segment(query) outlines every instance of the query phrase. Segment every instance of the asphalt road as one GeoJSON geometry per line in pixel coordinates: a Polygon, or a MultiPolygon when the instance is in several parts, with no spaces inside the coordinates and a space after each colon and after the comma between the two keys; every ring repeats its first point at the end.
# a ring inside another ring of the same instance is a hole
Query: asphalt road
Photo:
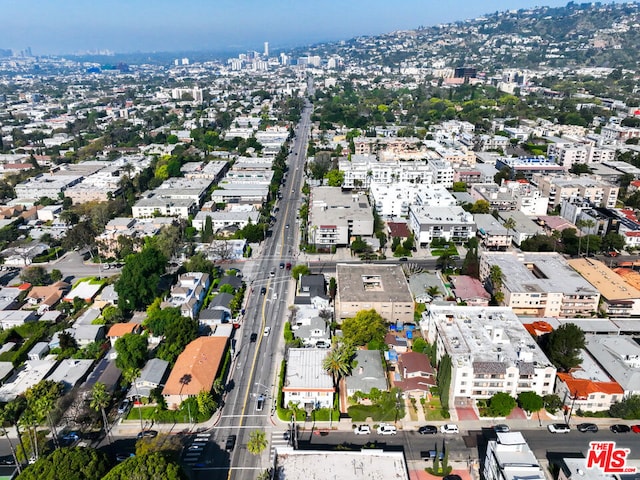
{"type": "Polygon", "coordinates": [[[265,430],[273,426],[270,421],[270,412],[274,410],[278,369],[284,354],[282,336],[284,325],[289,315],[287,298],[293,285],[290,271],[286,269],[286,263],[293,263],[297,242],[296,216],[301,202],[305,156],[310,122],[311,106],[306,106],[297,129],[288,162],[289,168],[286,180],[281,187],[282,198],[277,203],[276,223],[272,229],[272,235],[264,241],[252,271],[245,273],[245,280],[249,283],[248,296],[241,328],[236,331],[233,339],[234,359],[220,420],[209,436],[201,454],[197,448],[191,452],[199,457],[192,469],[195,479],[219,479],[232,478],[240,480],[254,479],[257,473],[267,468],[262,462],[263,457],[250,454],[246,447],[250,432],[257,429],[265,430]],[[225,451],[225,443],[228,435],[237,435],[235,448],[230,452],[225,451]],[[264,396],[262,408],[258,410],[258,396],[264,396]],[[265,334],[265,327],[270,327],[269,335],[265,334]],[[250,340],[255,333],[255,341],[250,340]]]}

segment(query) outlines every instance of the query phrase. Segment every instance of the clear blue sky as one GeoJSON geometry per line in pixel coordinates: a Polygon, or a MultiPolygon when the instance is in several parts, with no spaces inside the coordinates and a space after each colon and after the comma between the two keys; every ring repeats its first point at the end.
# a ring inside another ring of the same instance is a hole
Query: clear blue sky
{"type": "Polygon", "coordinates": [[[23,49],[30,45],[34,54],[70,53],[98,49],[108,49],[116,52],[251,49],[261,51],[263,42],[269,41],[272,49],[305,45],[321,41],[348,39],[358,35],[370,35],[465,19],[500,10],[526,8],[542,4],[553,6],[566,5],[567,0],[451,0],[167,0],[0,0],[2,23],[0,30],[0,48],[23,49]]]}

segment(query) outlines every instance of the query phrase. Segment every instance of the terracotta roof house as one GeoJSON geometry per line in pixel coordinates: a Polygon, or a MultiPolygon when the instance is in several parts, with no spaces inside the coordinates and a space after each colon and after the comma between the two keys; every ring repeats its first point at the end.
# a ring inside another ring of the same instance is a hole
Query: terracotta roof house
{"type": "Polygon", "coordinates": [[[413,396],[426,398],[431,388],[436,385],[436,381],[434,369],[431,365],[427,355],[416,352],[409,352],[399,355],[398,362],[398,370],[397,375],[400,379],[394,379],[394,385],[400,388],[405,392],[413,396]]]}
{"type": "Polygon", "coordinates": [[[52,285],[46,286],[35,286],[31,289],[26,298],[29,304],[34,306],[38,306],[38,313],[41,314],[55,306],[62,298],[69,285],[64,282],[57,282],[52,285]]]}
{"type": "Polygon", "coordinates": [[[212,388],[215,379],[222,363],[229,338],[223,337],[209,336],[211,337],[200,337],[188,344],[185,349],[179,356],[167,380],[162,393],[169,409],[177,409],[185,398],[194,397],[203,390],[209,392],[212,388]]]}
{"type": "Polygon", "coordinates": [[[485,289],[482,283],[477,279],[470,276],[463,275],[459,276],[452,276],[451,279],[453,286],[454,295],[469,306],[488,306],[491,296],[485,289]]]}
{"type": "Polygon", "coordinates": [[[557,395],[563,394],[559,398],[564,398],[565,408],[569,408],[580,409],[584,411],[607,411],[614,404],[624,399],[624,390],[616,381],[599,381],[588,378],[576,378],[570,373],[557,373],[556,390],[557,395]]]}
{"type": "Polygon", "coordinates": [[[116,346],[115,345],[116,340],[126,334],[131,333],[137,334],[141,332],[141,326],[136,323],[130,322],[128,323],[117,323],[111,326],[107,334],[108,339],[109,339],[112,346],[116,346]]]}

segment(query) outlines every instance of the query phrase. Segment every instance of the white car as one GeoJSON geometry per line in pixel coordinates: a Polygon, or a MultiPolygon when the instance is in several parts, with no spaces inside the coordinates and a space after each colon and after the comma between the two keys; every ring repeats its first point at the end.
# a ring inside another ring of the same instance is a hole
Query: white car
{"type": "Polygon", "coordinates": [[[354,434],[359,435],[368,435],[372,432],[371,431],[370,427],[367,425],[358,425],[353,427],[354,434]]]}
{"type": "Polygon", "coordinates": [[[440,430],[442,434],[458,434],[459,432],[458,426],[454,424],[445,424],[440,427],[440,430]]]}
{"type": "Polygon", "coordinates": [[[268,326],[266,327],[265,328],[263,332],[263,336],[265,337],[269,336],[271,329],[272,328],[268,326]]]}
{"type": "Polygon", "coordinates": [[[550,433],[569,433],[570,429],[569,425],[562,423],[556,423],[552,424],[549,424],[547,428],[550,433]]]}
{"type": "Polygon", "coordinates": [[[386,424],[382,424],[377,428],[377,433],[380,435],[396,435],[397,433],[397,429],[395,426],[386,424]]]}

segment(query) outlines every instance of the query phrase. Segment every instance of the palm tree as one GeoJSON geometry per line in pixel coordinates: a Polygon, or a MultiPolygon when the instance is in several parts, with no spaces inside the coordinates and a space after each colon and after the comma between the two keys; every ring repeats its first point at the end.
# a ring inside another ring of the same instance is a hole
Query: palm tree
{"type": "Polygon", "coordinates": [[[323,369],[333,376],[334,386],[336,389],[341,378],[347,375],[351,372],[352,366],[351,362],[354,352],[352,347],[344,344],[337,344],[326,356],[323,361],[323,369]]]}
{"type": "Polygon", "coordinates": [[[427,289],[426,293],[433,298],[434,297],[441,295],[441,292],[438,286],[431,286],[427,289]]]}
{"type": "MultiPolygon", "coordinates": [[[[21,473],[22,466],[17,457],[15,449],[11,440],[5,427],[5,422],[13,423],[12,414],[11,410],[7,408],[9,406],[5,406],[0,412],[0,426],[3,436],[7,438],[14,461],[17,467],[18,473],[21,473]]],[[[20,437],[18,431],[18,439],[20,437]]]]}
{"type": "Polygon", "coordinates": [[[591,229],[595,227],[596,226],[596,222],[592,219],[582,220],[583,226],[587,228],[587,248],[586,255],[588,258],[589,254],[589,243],[590,241],[591,229]]]}
{"type": "MultiPolygon", "coordinates": [[[[516,221],[512,218],[514,217],[510,217],[503,223],[504,228],[506,228],[507,232],[507,238],[509,238],[510,231],[516,228],[516,221]]],[[[508,249],[511,243],[509,240],[509,246],[507,246],[507,250],[508,249]]]]}
{"type": "MultiPolygon", "coordinates": [[[[124,370],[123,377],[126,383],[130,384],[134,387],[136,395],[137,400],[140,401],[140,399],[136,381],[140,375],[140,368],[131,367],[124,370]]],[[[137,407],[139,414],[141,432],[144,430],[143,423],[142,414],[141,409],[139,404],[137,407]]]]}
{"type": "Polygon", "coordinates": [[[93,387],[91,392],[92,396],[90,406],[93,410],[101,412],[103,423],[103,427],[108,440],[110,442],[108,422],[105,409],[108,407],[111,401],[111,394],[107,391],[105,383],[97,382],[93,387]]]}
{"type": "Polygon", "coordinates": [[[503,284],[502,279],[502,271],[498,265],[493,265],[490,269],[489,278],[491,285],[493,295],[495,300],[499,305],[504,299],[504,295],[501,289],[503,284]]]}
{"type": "Polygon", "coordinates": [[[576,227],[580,230],[579,241],[578,256],[580,256],[581,249],[582,229],[585,225],[585,221],[583,220],[577,220],[575,223],[576,227]]]}
{"type": "Polygon", "coordinates": [[[250,453],[254,455],[258,455],[264,451],[267,446],[266,433],[262,430],[255,430],[250,433],[249,440],[247,444],[247,448],[250,453]]]}

